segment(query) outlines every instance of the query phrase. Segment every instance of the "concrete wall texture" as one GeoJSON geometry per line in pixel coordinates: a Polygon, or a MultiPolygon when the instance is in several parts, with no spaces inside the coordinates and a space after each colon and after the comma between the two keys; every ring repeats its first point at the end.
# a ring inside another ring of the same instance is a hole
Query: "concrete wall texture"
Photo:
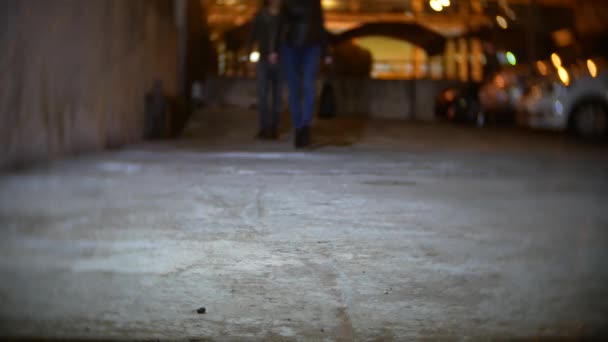
{"type": "Polygon", "coordinates": [[[338,79],[330,81],[335,89],[338,113],[344,115],[361,116],[382,119],[396,119],[434,121],[434,108],[435,98],[446,85],[446,81],[420,80],[407,81],[399,80],[364,80],[338,79]]]}
{"type": "MultiPolygon", "coordinates": [[[[339,115],[365,117],[381,119],[410,120],[417,120],[430,121],[434,120],[434,105],[436,96],[451,83],[447,81],[421,80],[410,81],[400,80],[393,81],[366,79],[335,79],[330,81],[335,88],[337,111],[339,115]]],[[[211,104],[227,105],[241,107],[249,107],[257,103],[255,84],[255,80],[238,78],[218,78],[208,80],[206,87],[208,91],[208,99],[211,104]]],[[[284,89],[283,100],[283,107],[287,107],[286,89],[284,89]]],[[[323,82],[319,82],[319,91],[323,82]]]]}
{"type": "Polygon", "coordinates": [[[113,147],[140,140],[143,133],[144,107],[144,95],[156,79],[162,80],[168,93],[175,93],[177,86],[177,41],[173,0],[2,0],[0,7],[0,168],[73,154],[113,147]]]}

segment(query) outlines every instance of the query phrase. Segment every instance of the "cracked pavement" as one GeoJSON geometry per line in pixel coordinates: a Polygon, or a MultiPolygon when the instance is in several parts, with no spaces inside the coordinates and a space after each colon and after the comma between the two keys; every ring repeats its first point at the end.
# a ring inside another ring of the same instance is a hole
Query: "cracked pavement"
{"type": "Polygon", "coordinates": [[[604,145],[590,145],[563,136],[497,128],[481,130],[471,127],[339,119],[316,126],[318,149],[293,152],[287,133],[281,142],[253,142],[254,113],[230,108],[213,108],[197,113],[183,141],[148,143],[114,151],[49,163],[18,173],[5,173],[0,179],[0,337],[9,338],[211,340],[380,340],[602,337],[608,324],[608,210],[608,155],[604,145]],[[208,309],[204,316],[193,312],[202,305],[208,309]]]}

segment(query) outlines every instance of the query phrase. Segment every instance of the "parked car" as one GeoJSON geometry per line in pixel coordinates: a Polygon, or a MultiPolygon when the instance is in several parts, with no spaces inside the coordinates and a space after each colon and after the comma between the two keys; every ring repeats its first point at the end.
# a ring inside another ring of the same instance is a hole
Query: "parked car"
{"type": "Polygon", "coordinates": [[[489,124],[506,123],[511,123],[515,121],[516,108],[523,92],[521,82],[521,78],[515,75],[507,73],[501,73],[483,83],[471,83],[458,87],[449,88],[440,94],[437,100],[435,109],[437,117],[457,122],[472,123],[482,126],[489,124]]]}
{"type": "Polygon", "coordinates": [[[442,119],[455,122],[468,123],[473,123],[477,122],[477,117],[480,112],[478,95],[479,93],[480,83],[469,83],[456,87],[452,87],[444,90],[439,96],[436,101],[435,110],[436,117],[442,119]]]}
{"type": "Polygon", "coordinates": [[[520,101],[518,105],[517,116],[516,120],[519,125],[536,129],[542,129],[559,130],[563,128],[564,124],[561,117],[554,114],[556,109],[555,105],[568,89],[556,77],[542,77],[531,81],[520,101]]]}
{"type": "Polygon", "coordinates": [[[520,101],[523,91],[523,83],[524,77],[511,73],[503,72],[496,75],[490,80],[484,83],[480,89],[479,94],[479,99],[481,111],[479,120],[488,123],[511,123],[515,122],[515,116],[517,112],[517,105],[520,101]]]}
{"type": "Polygon", "coordinates": [[[593,139],[604,138],[608,137],[608,72],[604,72],[596,77],[586,76],[577,79],[568,87],[555,80],[549,79],[540,80],[530,88],[529,92],[525,94],[519,106],[518,123],[528,127],[555,130],[570,131],[580,136],[593,139]]]}

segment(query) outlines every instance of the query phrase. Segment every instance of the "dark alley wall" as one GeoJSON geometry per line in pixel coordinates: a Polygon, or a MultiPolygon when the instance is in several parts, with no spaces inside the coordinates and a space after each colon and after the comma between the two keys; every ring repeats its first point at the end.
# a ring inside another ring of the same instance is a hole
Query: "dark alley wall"
{"type": "Polygon", "coordinates": [[[173,0],[3,0],[0,5],[0,95],[0,168],[67,155],[115,147],[140,140],[143,133],[144,95],[156,79],[162,80],[167,91],[174,94],[177,89],[177,40],[173,0]]]}

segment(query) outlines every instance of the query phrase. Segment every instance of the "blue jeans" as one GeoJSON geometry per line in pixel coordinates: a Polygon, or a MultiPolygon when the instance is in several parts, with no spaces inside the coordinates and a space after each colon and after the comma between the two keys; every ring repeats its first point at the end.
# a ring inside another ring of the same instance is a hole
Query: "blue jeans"
{"type": "Polygon", "coordinates": [[[257,65],[257,88],[259,119],[259,125],[261,130],[270,129],[278,129],[280,122],[280,104],[281,100],[280,83],[280,67],[276,65],[272,65],[265,61],[260,60],[257,65]]]}
{"type": "Polygon", "coordinates": [[[299,129],[311,125],[313,116],[315,101],[315,83],[320,64],[320,46],[296,47],[286,45],[281,48],[281,56],[288,85],[289,95],[289,102],[294,128],[299,129]]]}

